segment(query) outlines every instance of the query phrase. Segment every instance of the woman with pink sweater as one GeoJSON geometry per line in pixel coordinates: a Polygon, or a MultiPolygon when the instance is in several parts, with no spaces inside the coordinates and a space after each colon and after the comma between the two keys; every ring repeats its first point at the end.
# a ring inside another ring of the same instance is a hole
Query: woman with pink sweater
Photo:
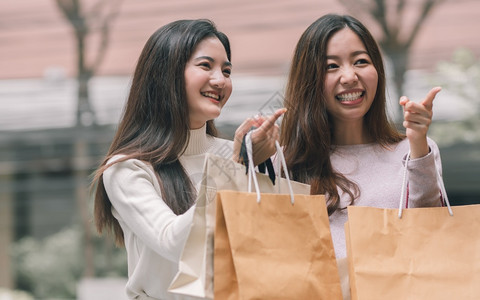
{"type": "Polygon", "coordinates": [[[426,137],[431,122],[433,101],[440,88],[433,88],[422,101],[414,102],[402,96],[399,103],[403,106],[405,134],[399,133],[387,118],[385,89],[386,83],[384,67],[379,48],[369,31],[357,20],[350,16],[325,15],[309,26],[299,40],[293,58],[285,95],[286,112],[283,120],[280,141],[283,146],[288,167],[294,180],[311,184],[313,194],[326,194],[332,234],[337,259],[346,257],[344,224],[347,220],[347,206],[352,205],[386,208],[398,208],[401,193],[403,170],[409,151],[408,174],[408,207],[440,206],[442,201],[436,178],[436,163],[441,168],[439,149],[433,140],[426,137]]]}

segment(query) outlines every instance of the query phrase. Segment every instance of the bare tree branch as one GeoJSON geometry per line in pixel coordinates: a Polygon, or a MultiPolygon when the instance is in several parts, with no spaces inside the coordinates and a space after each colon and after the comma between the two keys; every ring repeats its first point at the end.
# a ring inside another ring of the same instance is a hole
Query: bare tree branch
{"type": "Polygon", "coordinates": [[[412,45],[418,33],[424,22],[427,18],[429,14],[434,6],[442,1],[443,0],[427,0],[423,5],[421,14],[419,16],[412,31],[409,36],[405,44],[408,48],[412,45]]]}
{"type": "Polygon", "coordinates": [[[393,26],[395,26],[395,34],[392,35],[396,38],[394,39],[399,39],[400,33],[401,28],[403,28],[404,12],[405,4],[405,0],[398,0],[395,11],[394,11],[396,15],[395,21],[393,26]]]}
{"type": "Polygon", "coordinates": [[[89,72],[90,76],[96,73],[105,56],[107,47],[108,49],[110,32],[109,27],[118,14],[121,0],[98,0],[88,12],[83,12],[81,5],[81,1],[77,0],[56,0],[60,10],[72,26],[76,36],[78,52],[78,71],[81,75],[89,72]],[[94,30],[98,30],[100,35],[100,42],[94,59],[88,63],[85,59],[86,50],[85,45],[85,39],[94,30]]]}
{"type": "Polygon", "coordinates": [[[97,54],[96,58],[95,58],[93,63],[90,68],[95,74],[104,58],[109,44],[110,30],[110,26],[113,21],[117,16],[119,12],[120,4],[121,0],[117,0],[111,2],[110,9],[106,16],[101,19],[100,34],[101,35],[99,48],[97,54]]]}
{"type": "Polygon", "coordinates": [[[87,24],[85,19],[82,15],[81,3],[77,0],[56,0],[57,4],[64,16],[70,23],[75,31],[77,32],[79,31],[88,32],[87,24]]]}
{"type": "Polygon", "coordinates": [[[56,0],[56,2],[61,11],[68,20],[72,20],[74,19],[74,15],[78,15],[78,1],[64,0],[56,0]]]}

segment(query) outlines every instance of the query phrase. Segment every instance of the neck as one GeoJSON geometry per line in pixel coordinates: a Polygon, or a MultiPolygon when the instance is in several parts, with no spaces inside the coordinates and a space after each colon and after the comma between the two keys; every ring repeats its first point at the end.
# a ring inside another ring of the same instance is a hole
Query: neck
{"type": "Polygon", "coordinates": [[[333,139],[333,144],[338,145],[349,145],[365,144],[373,142],[371,138],[363,123],[364,122],[357,122],[345,123],[343,122],[339,124],[335,124],[335,129],[333,139]]]}
{"type": "Polygon", "coordinates": [[[210,145],[210,140],[207,136],[206,131],[206,125],[204,124],[205,125],[197,129],[194,129],[190,130],[190,138],[188,142],[185,150],[184,155],[192,155],[201,154],[205,152],[206,152],[210,145]]]}

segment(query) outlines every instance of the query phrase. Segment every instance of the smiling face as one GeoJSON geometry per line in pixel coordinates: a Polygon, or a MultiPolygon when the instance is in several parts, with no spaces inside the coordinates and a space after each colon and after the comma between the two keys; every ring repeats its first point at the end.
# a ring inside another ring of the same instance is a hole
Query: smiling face
{"type": "Polygon", "coordinates": [[[208,120],[212,120],[219,116],[222,108],[230,97],[232,90],[232,85],[230,76],[232,67],[228,59],[227,54],[223,45],[217,37],[209,37],[200,42],[195,49],[185,68],[185,77],[187,101],[189,110],[190,128],[195,129],[202,127],[208,120]]]}
{"type": "Polygon", "coordinates": [[[327,43],[327,55],[325,83],[325,94],[327,102],[327,109],[336,124],[343,122],[352,122],[361,126],[363,118],[369,109],[375,97],[378,81],[378,74],[366,49],[362,41],[353,31],[348,28],[344,28],[334,34],[327,43]]]}

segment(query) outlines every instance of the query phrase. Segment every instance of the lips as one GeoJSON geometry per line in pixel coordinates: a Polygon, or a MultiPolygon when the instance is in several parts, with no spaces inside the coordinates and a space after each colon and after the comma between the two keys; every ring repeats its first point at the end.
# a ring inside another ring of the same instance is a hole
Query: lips
{"type": "Polygon", "coordinates": [[[209,92],[201,92],[202,96],[204,96],[212,99],[218,101],[220,101],[221,97],[217,93],[209,92]]]}
{"type": "Polygon", "coordinates": [[[341,102],[352,103],[356,102],[360,100],[361,100],[365,93],[364,91],[357,91],[353,92],[348,92],[339,94],[335,96],[336,99],[341,102]]]}

